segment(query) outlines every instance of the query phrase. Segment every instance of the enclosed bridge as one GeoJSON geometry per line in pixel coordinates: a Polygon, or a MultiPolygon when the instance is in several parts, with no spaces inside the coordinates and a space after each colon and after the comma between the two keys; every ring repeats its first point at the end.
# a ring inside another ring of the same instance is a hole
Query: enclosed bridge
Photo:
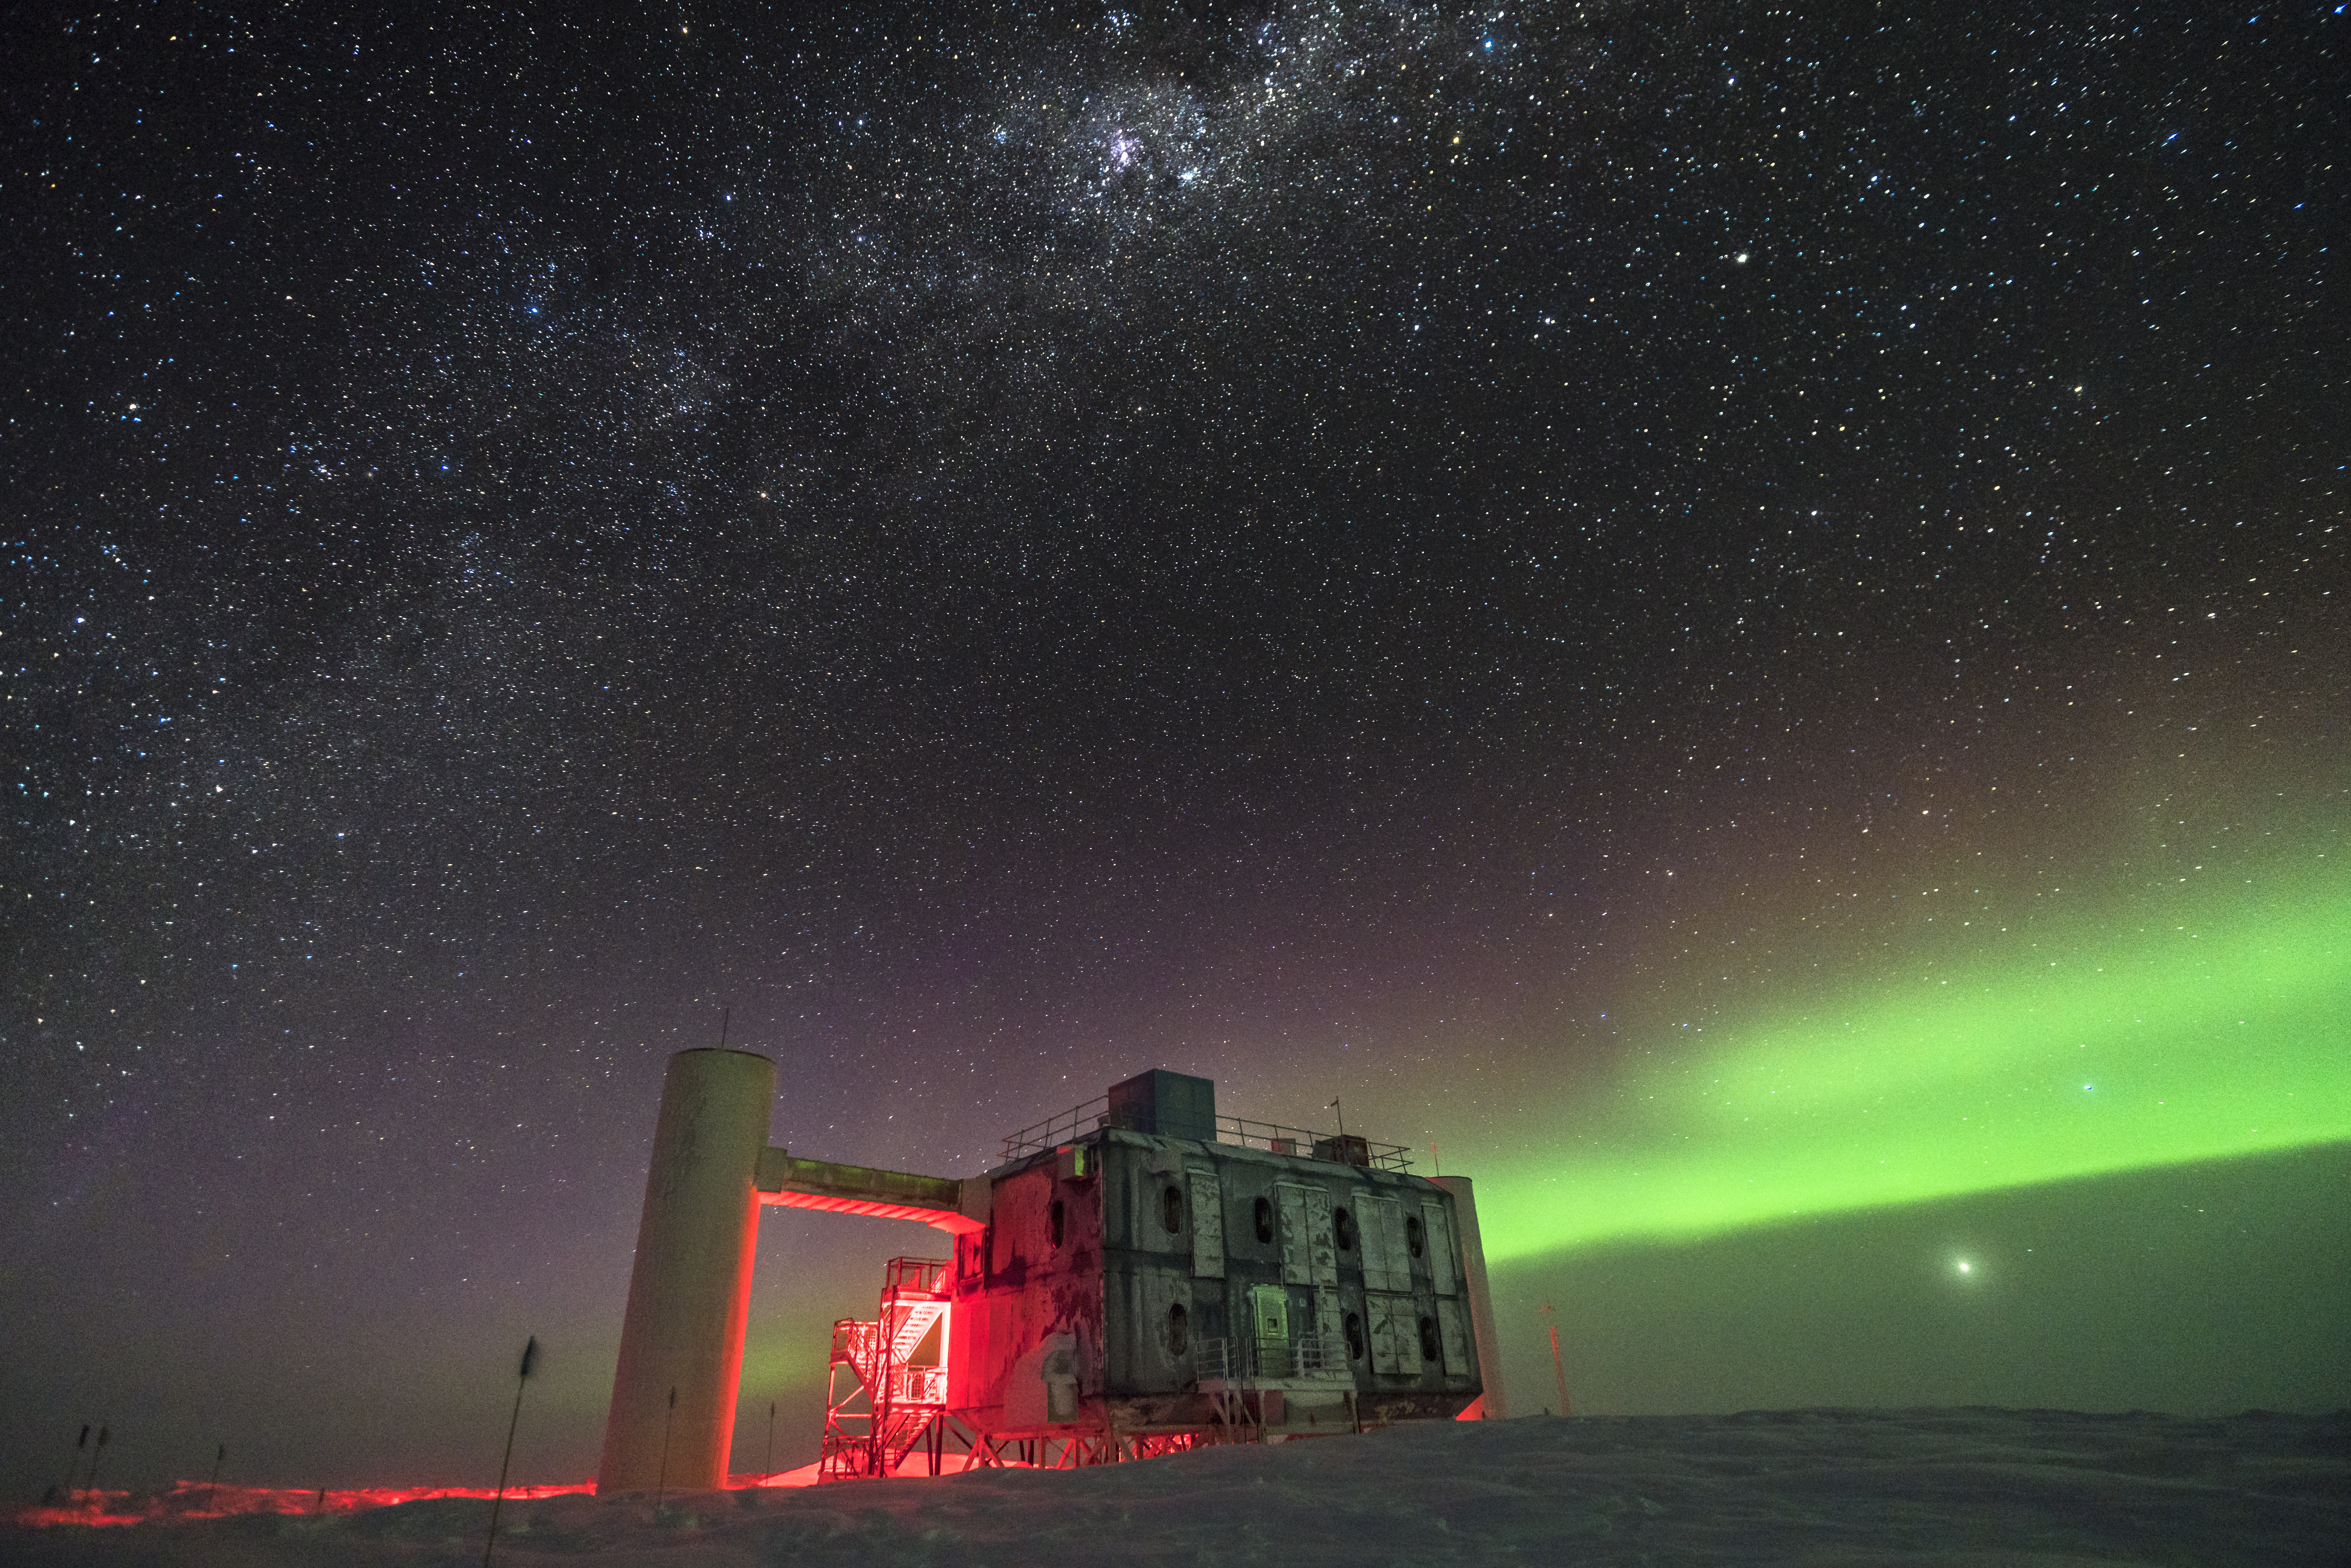
{"type": "Polygon", "coordinates": [[[707,1049],[676,1053],[667,1070],[597,1490],[725,1487],[760,1204],[914,1219],[951,1233],[952,1258],[893,1260],[876,1320],[836,1325],[823,1476],[893,1474],[926,1458],[935,1474],[950,1441],[975,1463],[1091,1464],[1214,1442],[1332,1434],[1413,1420],[1499,1417],[1504,1412],[1494,1327],[1470,1180],[1414,1175],[1402,1147],[1218,1117],[1211,1081],[1162,1070],[1139,1073],[1090,1104],[1007,1138],[998,1169],[961,1181],[811,1160],[767,1145],[775,1064],[751,1052],[707,1049]]]}

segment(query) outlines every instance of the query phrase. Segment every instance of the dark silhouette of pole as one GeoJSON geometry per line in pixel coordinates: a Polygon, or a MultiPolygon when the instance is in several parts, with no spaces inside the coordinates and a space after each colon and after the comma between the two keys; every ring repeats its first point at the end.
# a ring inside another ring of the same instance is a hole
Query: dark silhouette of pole
{"type": "Polygon", "coordinates": [[[524,1387],[533,1369],[537,1354],[535,1336],[529,1336],[522,1356],[517,1379],[517,1385],[497,1489],[494,1501],[485,1549],[484,1568],[489,1567],[507,1479],[524,1387]]]}
{"type": "Polygon", "coordinates": [[[658,1479],[655,1511],[657,1514],[665,1498],[666,1464],[669,1454],[671,1435],[674,1428],[674,1412],[677,1396],[676,1386],[673,1385],[668,1392],[668,1415],[665,1421],[663,1452],[658,1479]]]}
{"type": "Polygon", "coordinates": [[[67,1500],[70,1501],[78,1490],[77,1481],[81,1472],[82,1457],[87,1448],[91,1433],[91,1427],[85,1422],[81,1427],[69,1463],[68,1480],[65,1491],[67,1500]]]}
{"type": "Polygon", "coordinates": [[[771,1401],[766,1450],[763,1459],[763,1479],[772,1476],[772,1451],[777,1407],[775,1402],[771,1401]]]}
{"type": "Polygon", "coordinates": [[[211,1510],[220,1471],[225,1454],[225,1443],[217,1446],[215,1459],[208,1484],[204,1504],[201,1511],[208,1514],[211,1510]]]}
{"type": "Polygon", "coordinates": [[[110,1439],[110,1428],[101,1423],[96,1440],[87,1488],[90,1497],[93,1509],[99,1506],[95,1483],[99,1464],[102,1459],[103,1450],[110,1439]]]}

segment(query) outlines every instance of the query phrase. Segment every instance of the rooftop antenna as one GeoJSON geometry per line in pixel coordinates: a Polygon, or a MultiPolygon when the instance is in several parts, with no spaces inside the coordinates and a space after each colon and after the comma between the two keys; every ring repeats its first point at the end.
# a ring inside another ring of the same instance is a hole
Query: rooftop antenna
{"type": "Polygon", "coordinates": [[[1338,1112],[1338,1133],[1343,1149],[1344,1138],[1343,1110],[1342,1104],[1341,1097],[1335,1097],[1325,1108],[1333,1109],[1338,1112]]]}
{"type": "Polygon", "coordinates": [[[731,1005],[722,1009],[722,1030],[719,1049],[725,1049],[731,1019],[731,1005]]]}

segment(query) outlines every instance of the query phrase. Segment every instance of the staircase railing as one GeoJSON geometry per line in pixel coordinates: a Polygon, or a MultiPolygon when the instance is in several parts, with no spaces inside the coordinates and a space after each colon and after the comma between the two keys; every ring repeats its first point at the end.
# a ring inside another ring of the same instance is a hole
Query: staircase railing
{"type": "Polygon", "coordinates": [[[1194,1359],[1197,1380],[1227,1383],[1353,1380],[1348,1349],[1341,1336],[1313,1333],[1285,1341],[1246,1338],[1217,1338],[1202,1341],[1194,1359]]]}
{"type": "Polygon", "coordinates": [[[889,1474],[931,1433],[946,1411],[947,1371],[944,1364],[906,1364],[950,1309],[944,1297],[951,1264],[944,1260],[898,1258],[887,1264],[879,1312],[874,1321],[840,1320],[834,1327],[820,1479],[889,1474]],[[843,1367],[854,1375],[854,1385],[844,1393],[838,1383],[843,1367]]]}

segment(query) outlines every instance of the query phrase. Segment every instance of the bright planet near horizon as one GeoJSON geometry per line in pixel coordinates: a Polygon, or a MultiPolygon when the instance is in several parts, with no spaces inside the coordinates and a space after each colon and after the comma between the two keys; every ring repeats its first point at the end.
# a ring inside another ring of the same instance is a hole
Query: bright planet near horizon
{"type": "MultiPolygon", "coordinates": [[[[1214,1079],[1225,1115],[1365,1135],[1474,1184],[1515,1408],[1612,1415],[1823,1407],[2317,1412],[2351,1406],[2351,371],[2340,7],[2058,6],[1975,12],[1324,2],[1311,5],[398,11],[53,8],[12,27],[1,688],[10,741],[0,867],[2,1490],[37,1498],[101,1424],[110,1485],[226,1474],[272,1487],[477,1485],[496,1470],[523,1343],[540,1346],[513,1455],[524,1480],[578,1480],[596,1467],[664,1061],[721,1040],[778,1063],[771,1142],[810,1157],[953,1177],[990,1169],[1005,1137],[1155,1066],[1214,1079]]],[[[814,1458],[832,1322],[871,1316],[887,1259],[945,1254],[941,1234],[892,1219],[772,1210],[763,1219],[733,1459],[742,1470],[814,1458]]]]}

